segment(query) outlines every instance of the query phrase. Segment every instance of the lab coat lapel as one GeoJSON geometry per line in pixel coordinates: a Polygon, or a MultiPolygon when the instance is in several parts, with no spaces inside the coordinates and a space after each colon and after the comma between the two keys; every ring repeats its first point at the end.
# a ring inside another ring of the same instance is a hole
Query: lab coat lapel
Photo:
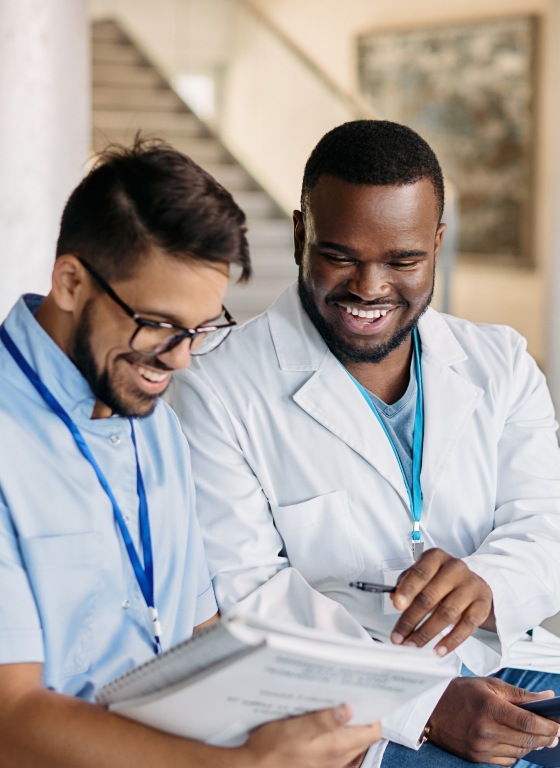
{"type": "Polygon", "coordinates": [[[330,351],[326,350],[323,360],[315,374],[294,394],[293,400],[314,419],[339,438],[372,465],[394,488],[409,508],[408,496],[399,465],[385,433],[366,401],[344,368],[330,351]]]}
{"type": "Polygon", "coordinates": [[[467,356],[443,318],[433,310],[429,310],[419,323],[419,329],[422,346],[422,367],[424,391],[424,439],[421,478],[423,501],[422,524],[426,524],[430,508],[439,479],[472,415],[483,395],[483,390],[453,370],[451,366],[466,360],[467,356]]]}

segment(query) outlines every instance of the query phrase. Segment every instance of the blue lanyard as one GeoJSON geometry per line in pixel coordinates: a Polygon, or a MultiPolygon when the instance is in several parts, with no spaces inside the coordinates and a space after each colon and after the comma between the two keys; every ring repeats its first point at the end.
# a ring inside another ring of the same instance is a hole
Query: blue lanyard
{"type": "Polygon", "coordinates": [[[17,365],[49,406],[66,425],[73,436],[81,452],[93,468],[103,489],[109,498],[140,588],[150,613],[156,653],[161,650],[161,626],[154,600],[153,557],[147,499],[140,465],[133,421],[129,419],[136,460],[137,474],[137,488],[139,499],[139,510],[141,537],[144,561],[144,569],[142,566],[120,509],[107,480],[80,431],[66,411],[40,379],[25,359],[7,331],[3,324],[0,328],[0,338],[17,365]]]}
{"type": "Polygon", "coordinates": [[[412,534],[412,546],[415,559],[419,557],[423,550],[420,532],[420,522],[422,514],[422,495],[420,479],[422,460],[424,423],[423,388],[421,357],[421,348],[418,330],[414,329],[413,335],[415,367],[417,382],[417,391],[413,440],[413,456],[412,489],[410,487],[396,447],[381,418],[367,390],[347,371],[348,375],[353,380],[378,420],[389,441],[399,465],[409,498],[410,507],[414,523],[412,534]]]}

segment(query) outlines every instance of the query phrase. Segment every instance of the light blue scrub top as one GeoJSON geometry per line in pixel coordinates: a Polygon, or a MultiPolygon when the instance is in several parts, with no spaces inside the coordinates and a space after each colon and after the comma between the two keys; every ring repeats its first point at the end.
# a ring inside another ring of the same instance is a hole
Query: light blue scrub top
{"type": "MultiPolygon", "coordinates": [[[[0,342],[0,663],[43,662],[43,685],[63,693],[91,700],[95,689],[154,656],[149,616],[109,501],[89,463],[84,459],[66,425],[51,411],[0,342]]],[[[148,501],[154,561],[155,600],[163,628],[162,643],[164,650],[190,636],[194,627],[212,617],[217,610],[195,512],[195,498],[188,447],[174,412],[161,400],[152,415],[134,422],[139,455],[148,501]]],[[[139,540],[138,501],[135,454],[128,420],[117,416],[106,419],[90,420],[95,398],[80,372],[33,318],[43,297],[28,295],[19,300],[6,320],[6,329],[31,366],[77,424],[107,478],[129,526],[137,551],[141,551],[139,540]]]]}

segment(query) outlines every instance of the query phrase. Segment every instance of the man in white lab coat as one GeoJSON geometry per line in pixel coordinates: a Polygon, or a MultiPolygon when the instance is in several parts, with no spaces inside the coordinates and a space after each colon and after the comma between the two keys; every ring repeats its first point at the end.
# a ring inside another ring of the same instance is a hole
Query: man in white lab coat
{"type": "Polygon", "coordinates": [[[387,768],[462,766],[467,762],[513,765],[530,750],[558,743],[550,722],[523,712],[513,705],[536,698],[534,691],[560,690],[560,676],[505,668],[533,664],[534,647],[527,632],[560,609],[560,459],[553,408],[544,377],[526,350],[525,340],[508,327],[473,324],[430,309],[436,262],[445,228],[441,221],[444,191],[440,166],[430,147],[410,129],[384,121],[358,121],[335,128],[320,141],[305,166],[301,210],[294,213],[296,260],[300,269],[299,283],[286,290],[266,313],[238,329],[220,349],[176,378],[171,397],[191,446],[199,515],[220,610],[239,608],[370,636],[385,642],[432,645],[448,664],[490,677],[459,676],[446,689],[427,693],[382,722],[386,741],[370,750],[363,765],[387,768]],[[407,569],[392,600],[349,587],[351,580],[392,583],[407,569]]]}

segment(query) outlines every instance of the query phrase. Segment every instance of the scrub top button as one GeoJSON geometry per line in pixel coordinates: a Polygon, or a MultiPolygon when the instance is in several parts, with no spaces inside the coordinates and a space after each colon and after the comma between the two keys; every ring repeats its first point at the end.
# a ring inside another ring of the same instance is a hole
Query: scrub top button
{"type": "Polygon", "coordinates": [[[120,443],[120,437],[117,435],[115,434],[110,436],[110,440],[113,444],[117,444],[120,443]]]}
{"type": "Polygon", "coordinates": [[[128,599],[125,599],[122,603],[122,607],[123,609],[127,609],[130,607],[130,603],[128,599]]]}

